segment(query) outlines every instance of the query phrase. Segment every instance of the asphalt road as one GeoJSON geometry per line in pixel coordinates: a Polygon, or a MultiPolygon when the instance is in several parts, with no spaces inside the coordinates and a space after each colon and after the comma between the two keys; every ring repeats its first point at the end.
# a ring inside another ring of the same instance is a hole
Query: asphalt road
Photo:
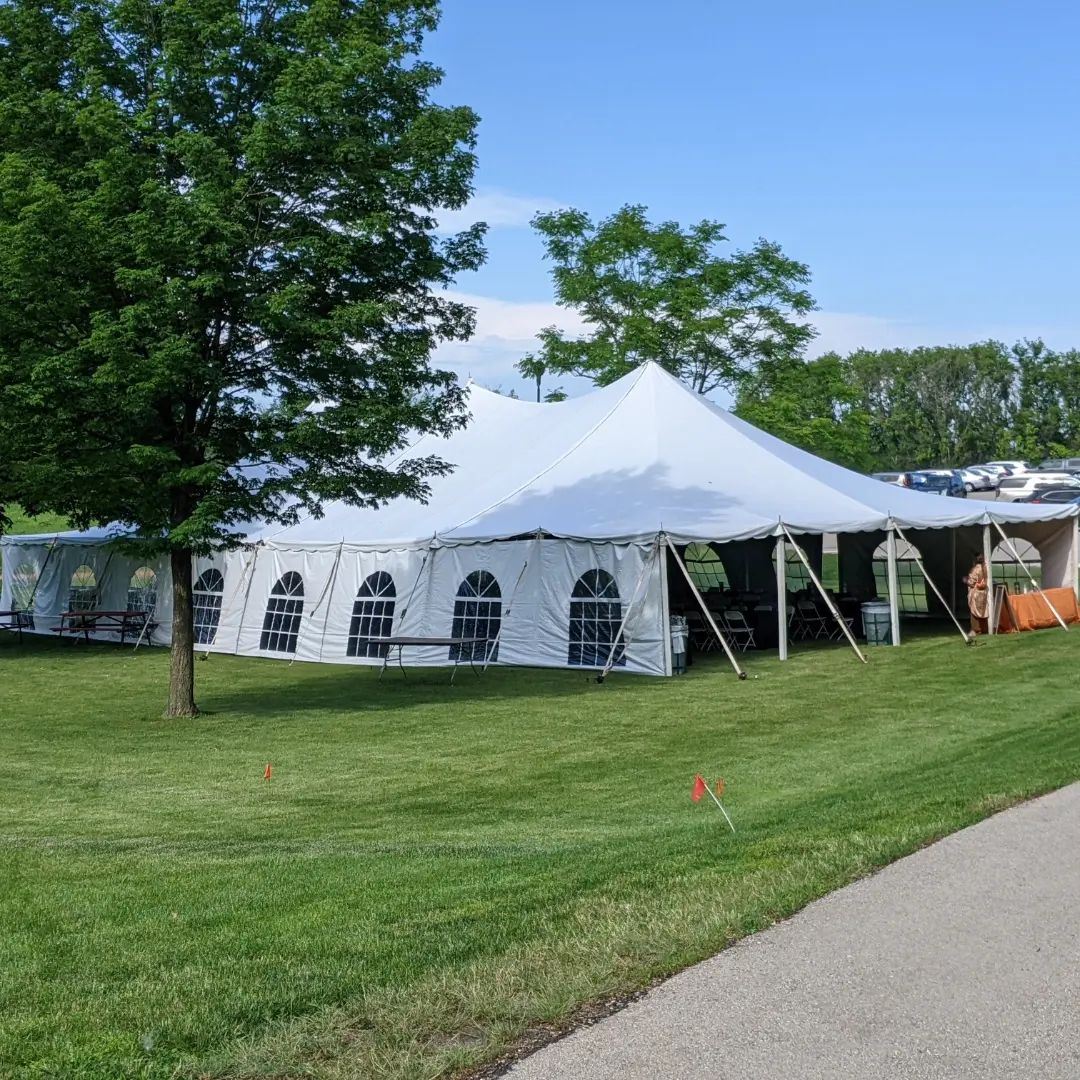
{"type": "Polygon", "coordinates": [[[971,827],[811,905],[798,915],[673,978],[627,1009],[534,1054],[509,1071],[513,1080],[765,1080],[971,1078],[982,1080],[1075,1080],[1080,1077],[1080,783],[971,827]]]}

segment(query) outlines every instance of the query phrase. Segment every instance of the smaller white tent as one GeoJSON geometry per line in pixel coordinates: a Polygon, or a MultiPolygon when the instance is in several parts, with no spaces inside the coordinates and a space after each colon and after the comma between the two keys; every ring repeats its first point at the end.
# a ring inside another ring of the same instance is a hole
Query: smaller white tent
{"type": "MultiPolygon", "coordinates": [[[[253,530],[244,547],[197,565],[200,644],[217,651],[336,663],[381,664],[387,636],[482,638],[478,646],[417,647],[407,657],[410,664],[443,664],[456,660],[594,668],[616,663],[621,669],[658,674],[671,672],[669,617],[688,601],[670,555],[691,543],[709,545],[749,585],[771,596],[781,637],[786,598],[778,598],[773,559],[778,541],[795,535],[819,564],[822,534],[839,534],[842,567],[850,591],[873,595],[872,552],[899,529],[918,545],[930,570],[954,588],[958,573],[1000,528],[1034,543],[1041,553],[1044,583],[1076,587],[1076,508],[1070,505],[1028,506],[946,498],[891,486],[831,464],[760,431],[688,390],[656,365],[648,364],[608,387],[556,405],[523,402],[469,386],[470,423],[446,438],[422,436],[401,457],[437,456],[454,469],[433,481],[426,503],[400,499],[376,510],[331,503],[321,517],[253,530]]],[[[86,564],[102,579],[101,606],[119,601],[134,568],[99,534],[67,538],[5,538],[4,597],[21,587],[12,577],[20,561],[39,566],[33,604],[35,623],[44,626],[67,606],[72,572],[86,564]]],[[[168,640],[167,590],[159,583],[156,641],[168,640]]],[[[152,567],[163,584],[168,568],[152,567]]]]}

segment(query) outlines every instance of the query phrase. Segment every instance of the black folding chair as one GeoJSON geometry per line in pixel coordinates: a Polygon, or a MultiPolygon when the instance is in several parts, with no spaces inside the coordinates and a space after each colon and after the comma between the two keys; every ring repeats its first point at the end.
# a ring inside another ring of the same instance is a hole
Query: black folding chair
{"type": "Polygon", "coordinates": [[[756,647],[753,627],[748,624],[742,611],[735,609],[730,609],[724,614],[722,625],[730,644],[739,651],[744,653],[750,648],[756,647]]]}

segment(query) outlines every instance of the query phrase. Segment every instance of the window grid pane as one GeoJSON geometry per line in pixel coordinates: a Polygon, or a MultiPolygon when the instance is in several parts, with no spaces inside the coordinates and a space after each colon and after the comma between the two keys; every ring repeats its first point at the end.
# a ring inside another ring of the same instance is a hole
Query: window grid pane
{"type": "Polygon", "coordinates": [[[449,659],[456,661],[498,661],[498,638],[501,625],[501,590],[495,577],[487,571],[474,571],[460,584],[454,609],[451,636],[457,638],[477,637],[483,640],[450,646],[449,659]]]}
{"type": "Polygon", "coordinates": [[[208,569],[199,578],[193,591],[193,615],[195,644],[208,645],[213,644],[220,620],[224,586],[224,578],[217,569],[208,569]]]}
{"type": "Polygon", "coordinates": [[[268,602],[261,635],[260,648],[265,651],[289,653],[296,653],[303,608],[303,581],[299,574],[290,571],[277,582],[268,602]]]}
{"type": "Polygon", "coordinates": [[[604,667],[611,656],[614,665],[623,666],[626,662],[625,638],[618,633],[624,615],[615,579],[604,570],[591,570],[579,578],[573,589],[570,602],[568,630],[568,664],[577,666],[604,667]]]}
{"type": "Polygon", "coordinates": [[[374,639],[392,637],[396,592],[392,577],[387,572],[379,572],[369,576],[362,585],[354,602],[347,646],[347,655],[353,657],[386,658],[390,647],[374,639]]]}

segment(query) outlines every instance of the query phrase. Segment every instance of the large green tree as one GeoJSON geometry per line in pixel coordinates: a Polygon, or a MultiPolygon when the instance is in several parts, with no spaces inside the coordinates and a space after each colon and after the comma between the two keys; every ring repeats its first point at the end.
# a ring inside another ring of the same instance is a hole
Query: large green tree
{"type": "Polygon", "coordinates": [[[877,461],[870,442],[870,417],[852,373],[850,361],[833,352],[810,361],[788,358],[764,365],[740,387],[734,410],[738,416],[786,441],[826,459],[856,470],[869,471],[877,461]]]}
{"type": "Polygon", "coordinates": [[[1050,349],[1040,340],[1020,342],[1012,348],[1012,354],[1016,367],[1016,396],[1013,423],[1013,442],[1017,453],[1034,458],[1046,456],[1071,456],[1080,446],[1080,352],[1073,350],[1061,352],[1050,349]]]}
{"type": "Polygon", "coordinates": [[[483,261],[482,226],[443,240],[434,231],[439,209],[461,207],[470,193],[476,116],[466,108],[441,107],[431,100],[442,73],[421,58],[423,39],[437,24],[436,0],[6,0],[0,10],[0,454],[10,467],[9,491],[27,507],[133,526],[143,547],[172,553],[173,651],[168,714],[194,714],[191,554],[231,540],[234,529],[253,519],[289,521],[333,498],[371,505],[397,495],[421,497],[438,460],[383,464],[411,430],[447,430],[460,421],[461,399],[453,377],[428,363],[436,343],[469,335],[474,313],[440,294],[458,273],[483,261]]]}
{"type": "Polygon", "coordinates": [[[880,468],[912,468],[957,465],[987,460],[1010,449],[1013,412],[1014,367],[1007,348],[999,342],[990,341],[963,346],[945,346],[873,351],[859,350],[847,357],[853,379],[870,420],[870,437],[880,468]]]}
{"type": "Polygon", "coordinates": [[[708,219],[686,229],[673,222],[650,224],[643,206],[627,206],[595,224],[585,212],[571,209],[540,214],[533,220],[550,260],[557,304],[575,310],[585,322],[586,334],[574,337],[552,326],[540,332],[540,349],[518,364],[522,374],[533,379],[544,373],[584,375],[603,385],[616,380],[646,361],[656,361],[701,394],[723,387],[732,388],[763,361],[798,354],[815,334],[803,317],[813,309],[807,266],[786,257],[777,245],[760,239],[751,249],[723,254],[724,226],[708,219]]]}

